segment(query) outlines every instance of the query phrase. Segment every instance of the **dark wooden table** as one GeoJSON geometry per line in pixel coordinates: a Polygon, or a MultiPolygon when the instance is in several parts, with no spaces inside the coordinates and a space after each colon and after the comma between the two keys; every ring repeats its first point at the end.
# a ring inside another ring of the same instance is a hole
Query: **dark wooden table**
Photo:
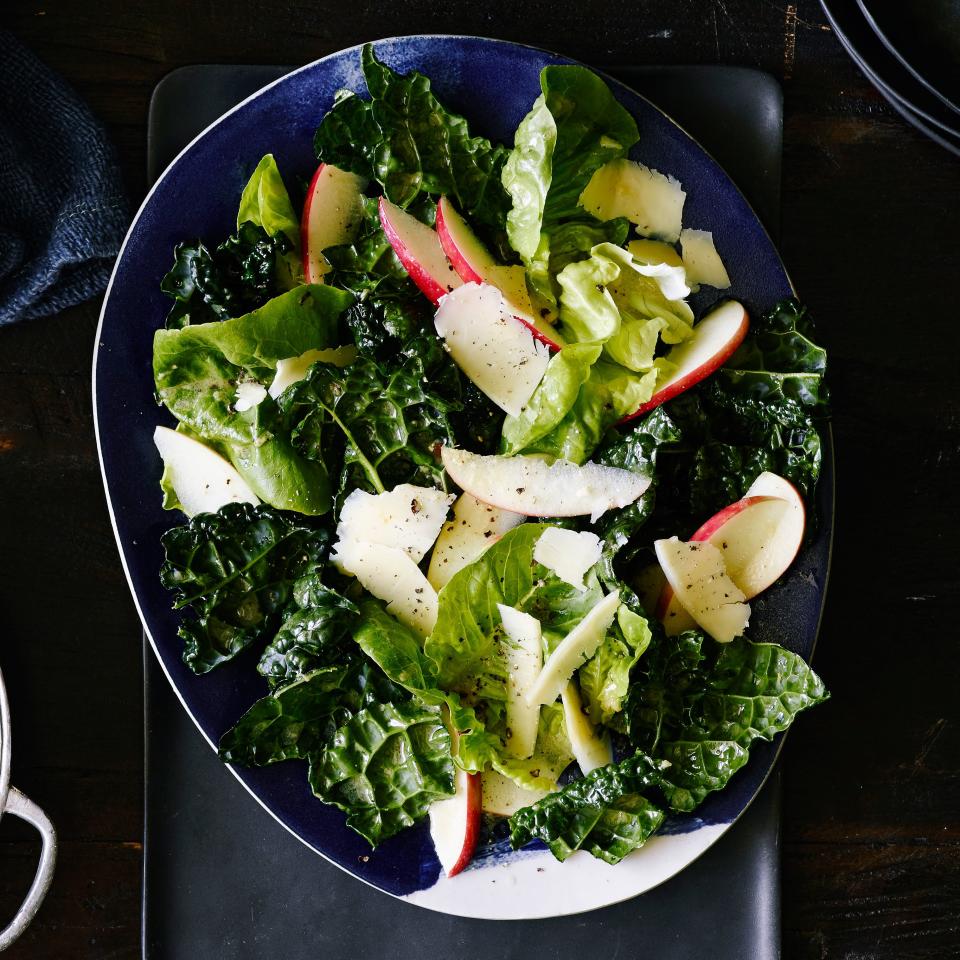
{"type": "MultiPolygon", "coordinates": [[[[333,4],[325,0],[222,3],[40,0],[7,0],[2,21],[76,86],[111,130],[134,203],[145,194],[145,126],[150,90],[173,67],[197,62],[302,63],[358,41],[401,33],[458,32],[530,41],[602,66],[642,62],[742,64],[768,70],[784,83],[786,116],[781,249],[795,284],[820,320],[821,337],[831,352],[838,471],[838,522],[830,595],[816,662],[835,699],[802,720],[787,746],[783,849],[784,955],[788,958],[942,958],[960,955],[960,562],[960,333],[955,294],[960,162],[900,121],[846,57],[815,0],[652,0],[648,2],[426,2],[333,4]]],[[[139,957],[142,779],[140,628],[118,560],[102,492],[91,419],[90,362],[100,302],[91,302],[55,317],[0,330],[0,589],[5,621],[0,653],[15,716],[14,782],[47,809],[59,828],[62,852],[52,891],[27,937],[7,955],[13,959],[139,957]]],[[[0,826],[0,918],[11,914],[33,872],[37,843],[9,817],[0,826]]]]}

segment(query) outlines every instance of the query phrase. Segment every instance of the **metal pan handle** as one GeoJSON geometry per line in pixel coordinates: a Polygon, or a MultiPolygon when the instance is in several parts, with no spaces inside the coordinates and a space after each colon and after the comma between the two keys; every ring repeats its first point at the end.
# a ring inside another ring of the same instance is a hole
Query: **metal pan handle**
{"type": "Polygon", "coordinates": [[[52,823],[43,811],[15,788],[11,787],[8,794],[5,813],[14,815],[28,822],[38,830],[42,839],[42,847],[39,864],[34,880],[22,905],[10,924],[0,932],[0,952],[11,945],[24,931],[38,910],[50,886],[53,877],[57,848],[56,834],[52,823]]]}

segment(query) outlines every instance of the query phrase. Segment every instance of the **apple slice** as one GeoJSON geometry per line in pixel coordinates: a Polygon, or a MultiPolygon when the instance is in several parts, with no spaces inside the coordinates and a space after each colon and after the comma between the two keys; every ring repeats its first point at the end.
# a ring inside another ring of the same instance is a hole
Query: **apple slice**
{"type": "Polygon", "coordinates": [[[359,489],[352,491],[343,504],[336,533],[340,540],[364,541],[402,549],[415,563],[419,563],[436,541],[454,496],[438,489],[405,484],[400,484],[390,491],[374,495],[359,489]]]}
{"type": "Polygon", "coordinates": [[[571,679],[561,693],[566,728],[572,751],[581,771],[585,775],[597,768],[611,763],[613,758],[609,735],[600,736],[584,711],[577,683],[571,679]]]}
{"type": "MultiPolygon", "coordinates": [[[[692,535],[691,542],[709,541],[722,550],[728,575],[749,600],[766,590],[790,568],[802,543],[805,530],[805,509],[802,497],[793,485],[776,474],[765,472],[754,481],[745,497],[715,514],[692,535]]],[[[683,608],[670,586],[666,584],[661,591],[657,607],[657,615],[664,625],[669,636],[695,627],[695,622],[683,608]]]]}
{"type": "Polygon", "coordinates": [[[517,416],[530,398],[542,379],[549,362],[549,350],[536,340],[527,327],[515,321],[500,290],[491,284],[470,282],[441,298],[434,320],[436,330],[457,365],[479,389],[506,413],[517,416]]]}
{"type": "Polygon", "coordinates": [[[415,284],[433,304],[437,305],[442,297],[459,287],[462,281],[444,253],[436,231],[382,196],[378,208],[380,221],[386,236],[398,258],[415,284]]]}
{"type": "Polygon", "coordinates": [[[618,590],[605,596],[567,635],[549,656],[535,682],[525,695],[530,704],[552,704],[564,689],[575,670],[592,657],[604,639],[620,604],[618,590]]]}
{"type": "Polygon", "coordinates": [[[726,643],[741,635],[749,622],[750,608],[743,593],[730,578],[726,570],[722,551],[710,542],[684,542],[675,537],[655,541],[654,546],[657,557],[667,579],[682,605],[700,626],[718,642],[726,643]]]}
{"type": "Polygon", "coordinates": [[[322,276],[331,269],[322,251],[328,248],[350,242],[355,236],[363,215],[363,191],[367,183],[363,178],[328,164],[320,164],[314,174],[307,191],[301,219],[301,248],[305,283],[323,283],[322,276]]]}
{"type": "Polygon", "coordinates": [[[456,484],[482,502],[526,516],[547,516],[554,517],[590,515],[592,523],[608,509],[623,507],[639,498],[652,482],[630,471],[589,462],[579,465],[562,459],[550,464],[536,456],[479,455],[444,446],[442,456],[445,469],[456,484]]]}
{"type": "Polygon", "coordinates": [[[548,527],[538,539],[534,549],[534,559],[554,572],[560,579],[581,590],[585,589],[584,578],[588,570],[600,560],[602,552],[602,542],[599,537],[588,531],[579,532],[558,527],[548,527]]]}
{"type": "Polygon", "coordinates": [[[455,793],[453,797],[435,802],[430,807],[430,832],[438,858],[447,877],[451,878],[463,870],[471,860],[479,837],[483,797],[481,775],[468,773],[456,767],[454,778],[455,793]]]}
{"type": "Polygon", "coordinates": [[[519,786],[514,780],[494,770],[486,770],[482,775],[482,811],[499,816],[509,817],[522,808],[537,802],[555,791],[546,789],[531,789],[519,786]]]}
{"type": "Polygon", "coordinates": [[[749,328],[749,317],[746,310],[739,302],[731,300],[723,303],[714,309],[695,326],[691,338],[672,347],[666,357],[676,367],[664,382],[658,384],[653,396],[637,410],[619,422],[624,423],[639,417],[698,383],[723,365],[736,351],[742,342],[749,328]]]}
{"type": "Polygon", "coordinates": [[[369,593],[385,602],[389,613],[424,637],[432,633],[438,614],[438,598],[436,592],[426,579],[417,564],[400,548],[357,540],[344,540],[337,543],[331,559],[340,571],[354,576],[369,593]]]}
{"type": "Polygon", "coordinates": [[[168,478],[186,516],[207,512],[215,512],[226,503],[243,502],[257,505],[260,501],[236,469],[226,459],[202,442],[176,430],[158,425],[154,434],[154,442],[168,472],[168,478]]]}
{"type": "Polygon", "coordinates": [[[536,745],[539,724],[540,704],[530,704],[526,699],[526,694],[536,680],[542,667],[542,634],[540,621],[528,614],[506,605],[497,603],[498,609],[506,636],[503,645],[506,663],[506,722],[507,734],[505,748],[508,755],[520,759],[525,759],[533,755],[536,745]]]}
{"type": "Polygon", "coordinates": [[[533,311],[526,285],[524,267],[498,264],[446,197],[442,197],[437,207],[436,228],[444,253],[461,279],[467,283],[487,283],[500,288],[513,315],[528,328],[534,337],[552,349],[559,350],[563,344],[561,336],[551,325],[533,311]]]}
{"type": "Polygon", "coordinates": [[[506,533],[524,521],[525,516],[497,508],[481,502],[471,495],[464,492],[453,505],[453,519],[444,524],[434,546],[427,575],[428,580],[438,592],[459,571],[477,559],[506,533]]]}

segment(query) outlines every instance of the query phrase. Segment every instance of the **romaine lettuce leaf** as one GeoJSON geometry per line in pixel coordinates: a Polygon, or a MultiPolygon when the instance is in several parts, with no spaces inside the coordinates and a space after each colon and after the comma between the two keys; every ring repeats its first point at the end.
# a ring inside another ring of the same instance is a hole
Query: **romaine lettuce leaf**
{"type": "Polygon", "coordinates": [[[575,851],[582,849],[611,864],[616,864],[631,851],[641,846],[656,830],[666,817],[664,811],[642,795],[659,784],[663,765],[638,752],[619,763],[599,768],[582,778],[571,782],[561,790],[519,811],[510,818],[511,844],[515,850],[535,838],[544,841],[558,860],[563,861],[575,851]]]}
{"type": "Polygon", "coordinates": [[[434,801],[454,794],[454,766],[451,756],[451,740],[437,709],[411,703],[373,704],[357,713],[337,730],[329,747],[311,759],[309,781],[314,794],[325,803],[333,804],[346,812],[348,825],[374,846],[412,824],[426,814],[434,801]]]}
{"type": "Polygon", "coordinates": [[[595,344],[585,343],[565,346],[551,357],[543,378],[530,399],[518,415],[505,417],[502,432],[502,452],[511,455],[522,452],[551,432],[575,404],[581,388],[587,381],[592,366],[600,356],[601,347],[595,344]]]}
{"type": "Polygon", "coordinates": [[[508,201],[499,181],[507,150],[480,137],[471,137],[466,119],[445,109],[432,93],[430,79],[416,72],[401,76],[377,59],[372,45],[368,44],[362,49],[361,62],[371,99],[366,101],[349,92],[340,94],[316,131],[314,145],[318,159],[378,182],[389,199],[405,208],[423,192],[436,196],[448,195],[471,221],[495,233],[503,230],[508,201]]]}
{"type": "Polygon", "coordinates": [[[259,162],[242,193],[237,219],[238,230],[247,222],[262,228],[271,239],[282,234],[288,242],[287,249],[281,254],[286,273],[284,285],[290,289],[302,282],[302,265],[300,257],[300,225],[273,155],[268,153],[259,162]]]}
{"type": "Polygon", "coordinates": [[[160,540],[166,556],[159,575],[163,586],[174,591],[174,609],[187,609],[193,615],[182,622],[178,634],[184,642],[183,660],[195,673],[204,673],[235,656],[260,637],[275,629],[297,606],[293,593],[295,581],[324,563],[331,537],[326,530],[309,528],[296,523],[269,507],[231,502],[214,514],[198,514],[185,524],[168,530],[160,540]]]}

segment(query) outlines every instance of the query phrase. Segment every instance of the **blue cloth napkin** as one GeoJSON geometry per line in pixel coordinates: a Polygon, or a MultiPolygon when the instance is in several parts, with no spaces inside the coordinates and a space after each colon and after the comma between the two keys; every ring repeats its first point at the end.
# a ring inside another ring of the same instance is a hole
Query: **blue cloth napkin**
{"type": "Polygon", "coordinates": [[[52,314],[89,298],[105,288],[114,259],[119,250],[129,218],[117,164],[103,128],[71,88],[5,30],[0,30],[0,324],[52,314]]]}

